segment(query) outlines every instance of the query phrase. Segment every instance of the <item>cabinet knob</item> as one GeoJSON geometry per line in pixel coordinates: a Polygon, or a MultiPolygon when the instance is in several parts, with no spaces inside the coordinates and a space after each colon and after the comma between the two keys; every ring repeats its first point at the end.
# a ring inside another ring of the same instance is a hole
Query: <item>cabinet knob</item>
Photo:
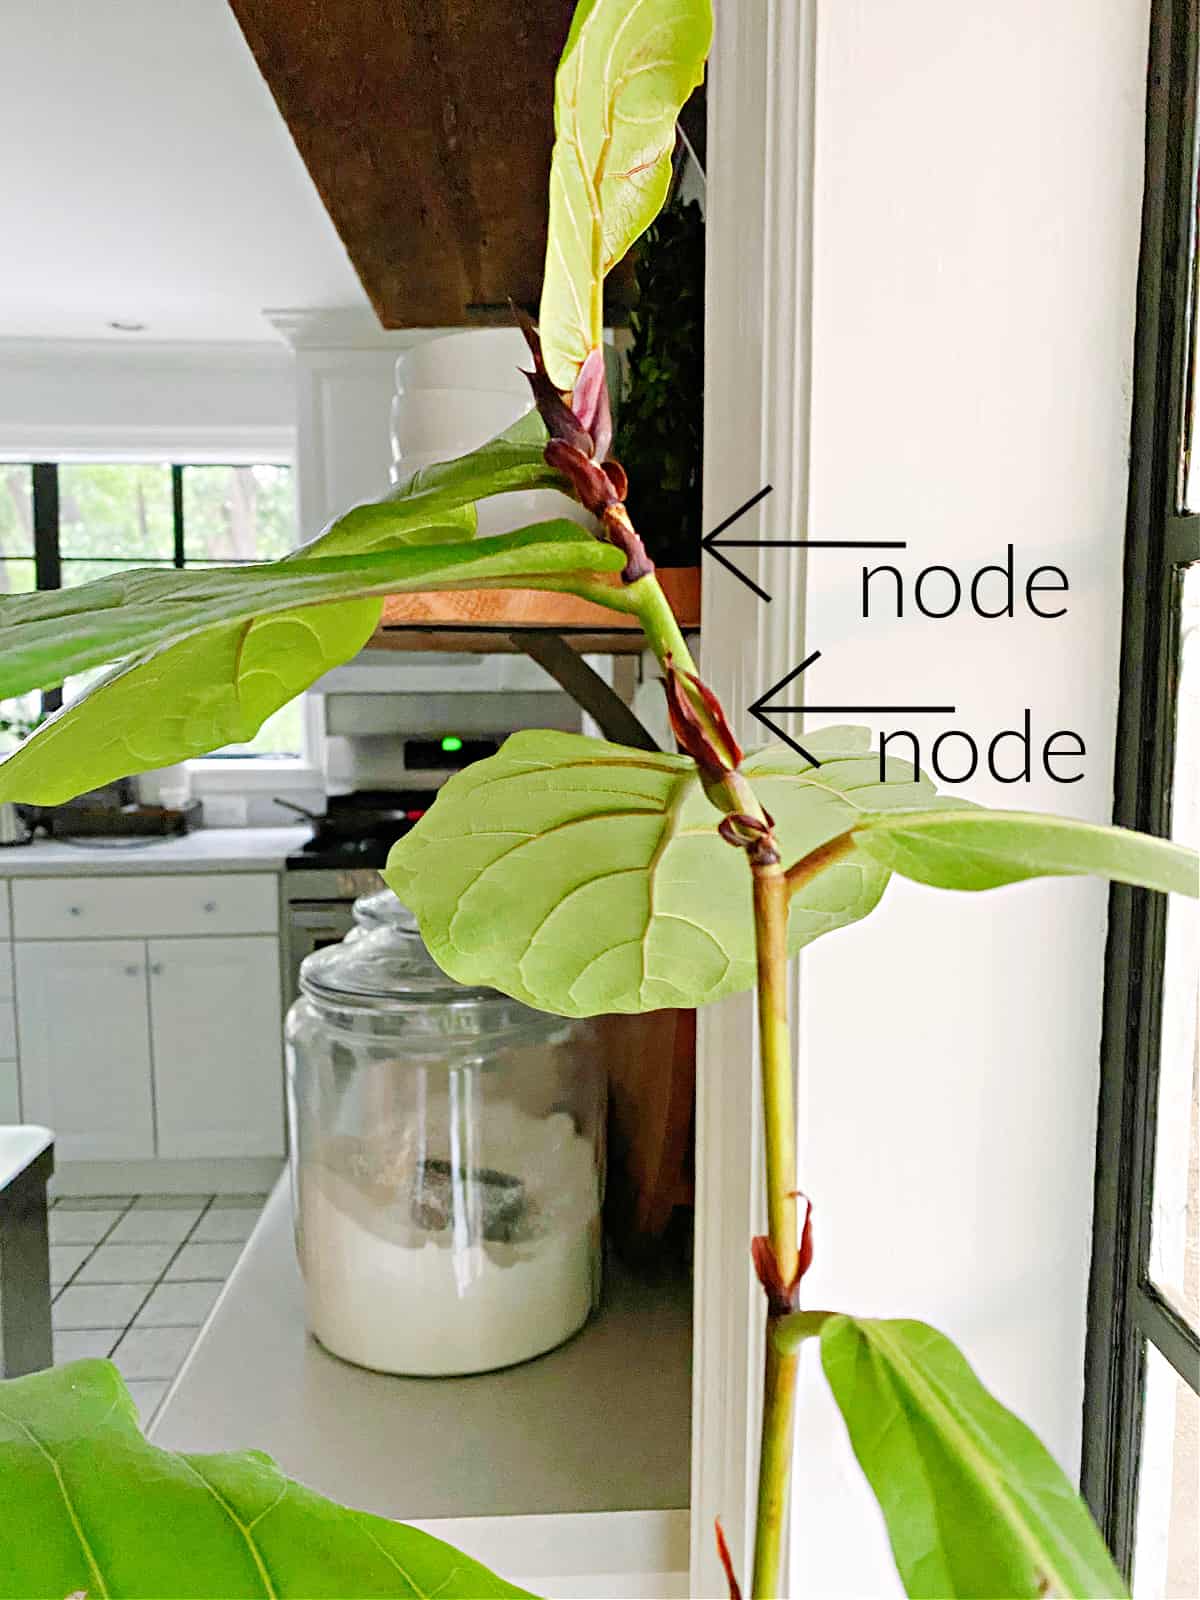
{"type": "Polygon", "coordinates": [[[68,908],[68,912],[71,917],[81,917],[83,908],[79,905],[70,905],[68,908]]]}
{"type": "Polygon", "coordinates": [[[209,900],[203,903],[203,911],[207,913],[214,913],[217,909],[217,902],[214,900],[209,900]]]}
{"type": "Polygon", "coordinates": [[[150,964],[149,971],[154,976],[161,976],[164,970],[164,964],[160,961],[155,961],[150,964]]]}
{"type": "Polygon", "coordinates": [[[126,965],[124,969],[126,975],[130,977],[135,977],[139,975],[141,970],[139,966],[131,963],[126,965]]]}

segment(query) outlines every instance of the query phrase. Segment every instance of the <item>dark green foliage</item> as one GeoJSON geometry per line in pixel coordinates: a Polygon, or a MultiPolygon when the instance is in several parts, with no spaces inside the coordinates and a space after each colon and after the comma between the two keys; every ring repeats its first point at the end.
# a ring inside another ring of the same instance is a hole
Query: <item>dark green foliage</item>
{"type": "Polygon", "coordinates": [[[629,357],[629,382],[620,408],[614,454],[628,472],[630,512],[652,558],[662,566],[694,565],[700,561],[703,430],[704,310],[704,220],[698,202],[672,203],[646,232],[637,260],[638,304],[630,319],[635,341],[629,357]]]}

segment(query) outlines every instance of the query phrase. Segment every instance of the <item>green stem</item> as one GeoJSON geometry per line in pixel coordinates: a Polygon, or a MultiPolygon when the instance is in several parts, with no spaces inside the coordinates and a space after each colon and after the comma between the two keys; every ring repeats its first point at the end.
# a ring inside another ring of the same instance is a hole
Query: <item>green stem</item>
{"type": "MultiPolygon", "coordinates": [[[[788,972],[787,937],[789,891],[785,872],[778,861],[752,865],[758,980],[758,1007],[763,1095],[769,1241],[784,1285],[793,1283],[798,1267],[796,1114],[793,1088],[787,985],[788,972]]],[[[781,1315],[773,1308],[768,1315],[764,1370],[764,1392],[752,1600],[777,1600],[781,1596],[784,1533],[788,1509],[798,1355],[779,1349],[773,1333],[781,1315]]]]}
{"type": "Polygon", "coordinates": [[[635,581],[626,588],[625,595],[632,601],[648,643],[665,672],[669,661],[680,671],[695,674],[696,668],[669,602],[660,585],[656,574],[652,572],[635,581]]]}

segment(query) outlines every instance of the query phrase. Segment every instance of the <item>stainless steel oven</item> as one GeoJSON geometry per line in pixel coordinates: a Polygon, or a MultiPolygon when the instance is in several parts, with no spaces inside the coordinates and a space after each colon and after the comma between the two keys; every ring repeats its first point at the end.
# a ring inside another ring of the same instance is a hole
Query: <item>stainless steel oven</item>
{"type": "Polygon", "coordinates": [[[290,976],[289,1002],[299,994],[299,966],[308,954],[340,941],[353,926],[352,906],[354,899],[382,887],[383,882],[378,872],[368,868],[336,869],[288,868],[284,881],[287,910],[288,955],[290,976]]]}

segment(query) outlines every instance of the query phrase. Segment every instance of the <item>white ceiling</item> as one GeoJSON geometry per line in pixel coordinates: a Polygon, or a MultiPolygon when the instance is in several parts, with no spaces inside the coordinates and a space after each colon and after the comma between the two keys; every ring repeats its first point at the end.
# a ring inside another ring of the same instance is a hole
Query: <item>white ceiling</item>
{"type": "Polygon", "coordinates": [[[0,191],[0,336],[72,339],[266,341],[276,337],[261,311],[276,307],[363,307],[366,298],[225,0],[3,0],[0,51],[0,191]],[[113,333],[111,320],[144,322],[143,335],[113,333]]]}

